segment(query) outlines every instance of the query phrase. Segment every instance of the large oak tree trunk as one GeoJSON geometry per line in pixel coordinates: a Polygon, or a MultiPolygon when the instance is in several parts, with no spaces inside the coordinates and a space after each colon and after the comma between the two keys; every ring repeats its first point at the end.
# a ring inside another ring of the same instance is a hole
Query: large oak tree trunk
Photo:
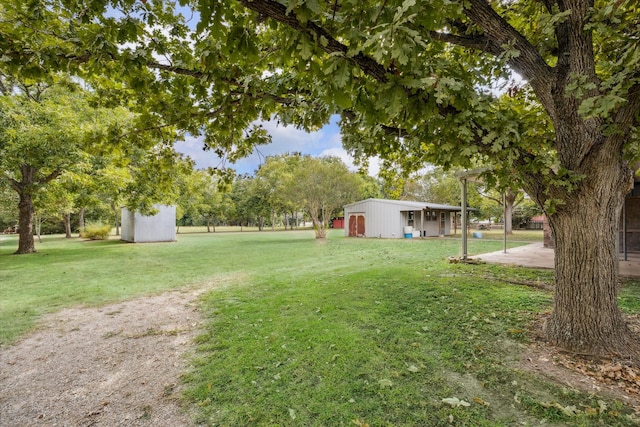
{"type": "Polygon", "coordinates": [[[18,206],[19,210],[19,239],[18,248],[15,254],[21,254],[36,253],[33,231],[33,225],[34,209],[32,196],[26,191],[21,191],[19,194],[19,202],[18,206]]]}
{"type": "Polygon", "coordinates": [[[625,194],[628,190],[629,175],[626,166],[614,167],[610,162],[610,167],[599,167],[581,181],[579,188],[570,193],[569,201],[548,217],[555,241],[555,264],[556,286],[553,312],[547,322],[546,331],[550,341],[573,352],[605,356],[615,354],[627,357],[637,356],[639,345],[625,323],[617,302],[618,278],[618,255],[616,249],[617,229],[625,194]]]}

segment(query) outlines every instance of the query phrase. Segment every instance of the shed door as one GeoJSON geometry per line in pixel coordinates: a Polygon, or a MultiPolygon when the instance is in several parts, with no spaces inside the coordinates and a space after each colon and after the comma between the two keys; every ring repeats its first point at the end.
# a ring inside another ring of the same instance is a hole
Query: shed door
{"type": "Polygon", "coordinates": [[[440,215],[440,235],[444,235],[446,231],[446,216],[445,212],[441,212],[440,215]]]}
{"type": "Polygon", "coordinates": [[[365,219],[364,215],[349,215],[349,237],[357,237],[365,235],[365,219]]]}
{"type": "Polygon", "coordinates": [[[356,237],[357,235],[357,216],[353,215],[350,215],[349,219],[349,223],[348,228],[349,226],[349,232],[348,236],[351,237],[356,237]]]}
{"type": "Polygon", "coordinates": [[[360,236],[365,236],[365,218],[363,215],[359,215],[357,219],[357,235],[360,236]]]}

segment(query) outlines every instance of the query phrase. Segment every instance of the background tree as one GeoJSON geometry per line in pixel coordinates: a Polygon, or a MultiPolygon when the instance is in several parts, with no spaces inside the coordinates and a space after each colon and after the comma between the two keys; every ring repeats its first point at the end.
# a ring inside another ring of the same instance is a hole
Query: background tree
{"type": "Polygon", "coordinates": [[[515,190],[511,188],[506,188],[502,194],[495,190],[490,190],[488,191],[484,188],[478,188],[479,194],[496,205],[496,209],[499,213],[493,216],[498,218],[502,218],[504,223],[505,231],[508,234],[513,234],[513,229],[512,225],[513,219],[513,210],[524,201],[525,197],[524,193],[519,190],[515,190]]]}
{"type": "Polygon", "coordinates": [[[18,200],[18,196],[14,190],[9,187],[8,183],[0,178],[0,231],[10,230],[13,232],[18,221],[18,212],[17,208],[18,200]]]}
{"type": "Polygon", "coordinates": [[[226,222],[233,211],[233,203],[229,193],[230,185],[225,185],[222,189],[218,178],[208,175],[209,179],[203,189],[203,196],[201,214],[207,226],[207,232],[211,232],[211,227],[213,227],[213,232],[216,232],[216,224],[226,222]]]}
{"type": "Polygon", "coordinates": [[[617,225],[625,196],[634,180],[629,161],[639,157],[640,57],[637,53],[639,7],[636,0],[528,0],[504,2],[473,0],[462,2],[391,0],[383,2],[343,0],[338,2],[254,0],[193,1],[187,3],[199,12],[200,20],[194,35],[169,3],[93,0],[89,6],[72,2],[3,2],[0,44],[3,55],[2,67],[12,73],[37,74],[50,67],[66,68],[83,75],[108,73],[118,84],[105,84],[103,93],[136,105],[151,126],[175,125],[191,132],[204,132],[206,147],[235,156],[248,153],[252,146],[269,140],[254,120],[273,118],[311,130],[329,121],[332,114],[340,113],[344,144],[358,158],[379,154],[388,166],[421,167],[428,162],[445,166],[470,166],[476,162],[493,165],[492,175],[516,181],[546,213],[556,240],[556,288],[553,312],[547,322],[547,337],[553,342],[575,352],[632,355],[639,347],[617,307],[617,225]],[[510,95],[499,99],[489,89],[515,72],[525,80],[509,88],[510,95]],[[590,224],[593,232],[583,233],[584,224],[590,224]],[[115,8],[105,17],[107,3],[115,8]]]}
{"type": "Polygon", "coordinates": [[[53,180],[45,186],[38,188],[33,195],[34,221],[34,231],[39,241],[41,241],[42,229],[46,222],[55,222],[62,223],[66,238],[71,238],[71,230],[70,215],[74,208],[74,195],[68,191],[64,177],[62,176],[53,180]]]}
{"type": "MultiPolygon", "coordinates": [[[[529,198],[526,196],[521,204],[514,208],[513,217],[513,223],[515,227],[522,228],[529,228],[532,217],[540,216],[543,214],[542,210],[529,198]]],[[[542,229],[542,225],[540,222],[537,228],[542,229]]]]}
{"type": "Polygon", "coordinates": [[[343,205],[358,200],[362,194],[362,181],[357,174],[350,172],[341,160],[335,157],[315,158],[308,156],[303,156],[299,161],[291,176],[290,180],[286,185],[288,196],[296,205],[303,206],[310,217],[316,233],[316,238],[322,239],[326,237],[326,230],[329,226],[329,221],[335,213],[341,210],[343,205]]]}
{"type": "Polygon", "coordinates": [[[207,232],[211,232],[211,227],[215,233],[216,222],[225,220],[229,210],[230,197],[225,191],[231,188],[221,188],[219,179],[205,170],[196,170],[191,173],[183,175],[180,179],[179,186],[179,194],[177,203],[180,214],[178,216],[178,224],[182,218],[184,225],[196,225],[202,220],[207,228],[207,232]],[[189,219],[189,224],[186,223],[185,219],[189,219]]]}
{"type": "Polygon", "coordinates": [[[86,136],[86,128],[96,124],[98,117],[91,115],[89,107],[81,92],[70,83],[64,81],[59,84],[50,85],[37,84],[31,85],[23,84],[16,90],[22,90],[18,94],[1,96],[0,101],[0,174],[19,195],[19,221],[20,235],[17,253],[28,253],[35,252],[33,233],[33,197],[36,191],[58,177],[65,171],[75,167],[81,156],[81,152],[86,136]]]}
{"type": "Polygon", "coordinates": [[[185,174],[179,177],[176,184],[178,186],[176,206],[177,231],[179,234],[180,225],[197,225],[196,221],[201,217],[201,210],[203,203],[203,189],[205,185],[203,174],[195,170],[191,173],[185,174]]]}
{"type": "Polygon", "coordinates": [[[200,177],[201,182],[199,189],[201,196],[201,200],[199,212],[207,227],[207,232],[211,232],[211,227],[215,233],[216,222],[225,221],[225,214],[228,208],[225,204],[229,204],[229,197],[225,197],[224,191],[229,188],[221,188],[218,177],[213,176],[207,171],[200,171],[194,173],[200,177]]]}
{"type": "MultiPolygon", "coordinates": [[[[426,201],[434,203],[459,206],[461,202],[461,185],[460,181],[455,175],[454,170],[445,171],[443,168],[437,167],[426,172],[414,174],[407,182],[403,190],[403,199],[409,200],[426,201]]],[[[470,206],[475,207],[474,203],[469,203],[470,206]]]]}
{"type": "Polygon", "coordinates": [[[251,189],[253,178],[247,175],[241,175],[236,177],[232,185],[231,200],[233,201],[234,207],[232,218],[233,222],[241,227],[241,232],[243,226],[253,224],[256,218],[256,211],[255,200],[252,196],[251,189]]]}
{"type": "MultiPolygon", "coordinates": [[[[431,170],[421,173],[417,173],[408,178],[404,186],[402,199],[409,200],[425,201],[434,203],[457,206],[461,206],[461,183],[459,179],[456,175],[456,169],[445,170],[441,167],[436,167],[431,170]]],[[[470,214],[470,217],[481,220],[488,218],[487,214],[483,208],[483,201],[478,191],[472,191],[480,185],[476,182],[468,182],[467,203],[468,207],[473,208],[470,214]]],[[[456,229],[461,226],[458,217],[454,225],[456,229]]]]}
{"type": "Polygon", "coordinates": [[[291,182],[291,178],[301,158],[300,154],[285,154],[277,156],[269,156],[256,172],[256,178],[263,180],[268,189],[265,197],[271,211],[271,217],[272,229],[275,225],[277,216],[284,216],[283,221],[286,229],[288,220],[286,215],[296,213],[300,208],[295,201],[289,198],[285,186],[291,182]]]}
{"type": "Polygon", "coordinates": [[[109,218],[114,226],[116,236],[120,236],[120,207],[126,205],[127,194],[126,190],[133,179],[131,171],[122,161],[116,157],[107,156],[101,164],[104,165],[97,169],[94,169],[91,175],[92,195],[96,201],[94,208],[100,207],[110,212],[109,218]]]}
{"type": "Polygon", "coordinates": [[[380,180],[371,176],[361,173],[358,174],[361,180],[360,189],[360,199],[375,198],[384,198],[383,185],[380,180]]]}
{"type": "MultiPolygon", "coordinates": [[[[122,190],[126,195],[126,203],[128,207],[147,213],[151,212],[153,203],[173,200],[175,196],[174,182],[181,169],[180,156],[172,148],[175,132],[168,127],[159,134],[131,131],[132,120],[136,117],[123,108],[106,108],[90,105],[89,94],[65,76],[55,76],[50,83],[12,83],[13,89],[0,98],[0,175],[19,196],[19,224],[20,234],[17,253],[22,254],[35,252],[33,233],[34,195],[53,181],[65,175],[64,187],[69,196],[79,197],[96,165],[89,161],[105,153],[118,153],[120,162],[125,162],[131,173],[131,178],[122,190]],[[161,137],[171,137],[169,144],[163,144],[161,137]]],[[[67,234],[70,238],[70,215],[78,209],[70,198],[64,205],[67,234]]],[[[8,80],[4,79],[3,83],[6,88],[8,80]]],[[[181,167],[191,168],[190,164],[181,167]]]]}

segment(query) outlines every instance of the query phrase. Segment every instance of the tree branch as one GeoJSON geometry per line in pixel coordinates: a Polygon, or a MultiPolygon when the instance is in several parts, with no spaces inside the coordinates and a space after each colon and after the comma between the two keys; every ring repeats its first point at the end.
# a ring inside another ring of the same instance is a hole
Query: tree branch
{"type": "Polygon", "coordinates": [[[519,53],[509,58],[508,63],[515,71],[528,80],[540,101],[549,112],[553,112],[554,103],[551,94],[551,86],[552,70],[534,46],[519,32],[494,10],[486,0],[469,0],[464,10],[465,14],[483,31],[486,38],[490,39],[492,44],[504,50],[509,46],[519,53]]]}
{"type": "Polygon", "coordinates": [[[455,35],[436,31],[430,31],[431,37],[435,40],[455,45],[488,53],[497,57],[505,51],[493,41],[484,35],[472,37],[455,35]]]}
{"type": "Polygon", "coordinates": [[[547,11],[547,12],[551,14],[553,11],[553,6],[556,5],[557,5],[557,0],[536,0],[538,1],[544,5],[547,11]]]}
{"type": "Polygon", "coordinates": [[[329,32],[315,23],[308,21],[304,26],[293,13],[287,13],[287,7],[273,0],[239,0],[240,3],[247,8],[265,16],[287,25],[301,33],[309,35],[312,39],[317,41],[317,46],[325,52],[329,54],[336,53],[342,53],[347,60],[359,68],[377,81],[383,83],[388,82],[388,70],[371,58],[361,53],[351,56],[347,56],[348,48],[331,36],[329,32]],[[318,42],[322,39],[326,39],[326,44],[318,42]]]}
{"type": "Polygon", "coordinates": [[[15,179],[10,177],[3,172],[2,175],[7,181],[10,187],[15,191],[19,193],[20,193],[22,187],[20,183],[16,180],[15,179]]]}
{"type": "MultiPolygon", "coordinates": [[[[396,136],[403,137],[409,136],[409,132],[404,128],[382,124],[378,125],[384,130],[387,135],[392,135],[396,136]]],[[[343,117],[349,120],[357,120],[357,116],[353,110],[344,110],[340,113],[343,117]]]]}
{"type": "Polygon", "coordinates": [[[34,183],[39,184],[45,184],[50,182],[58,177],[62,174],[62,170],[55,170],[48,175],[40,179],[34,181],[34,183]]]}

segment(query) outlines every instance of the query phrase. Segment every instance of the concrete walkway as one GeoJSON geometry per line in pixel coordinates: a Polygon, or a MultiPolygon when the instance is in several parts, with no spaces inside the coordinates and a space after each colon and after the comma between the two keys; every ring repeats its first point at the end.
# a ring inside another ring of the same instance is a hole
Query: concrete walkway
{"type": "MultiPolygon", "coordinates": [[[[515,265],[519,266],[552,269],[554,268],[554,249],[544,248],[542,242],[507,249],[505,254],[502,250],[470,257],[473,259],[479,259],[488,263],[515,265]]],[[[620,267],[620,275],[630,277],[640,277],[640,254],[628,254],[628,261],[619,261],[620,267]]]]}

